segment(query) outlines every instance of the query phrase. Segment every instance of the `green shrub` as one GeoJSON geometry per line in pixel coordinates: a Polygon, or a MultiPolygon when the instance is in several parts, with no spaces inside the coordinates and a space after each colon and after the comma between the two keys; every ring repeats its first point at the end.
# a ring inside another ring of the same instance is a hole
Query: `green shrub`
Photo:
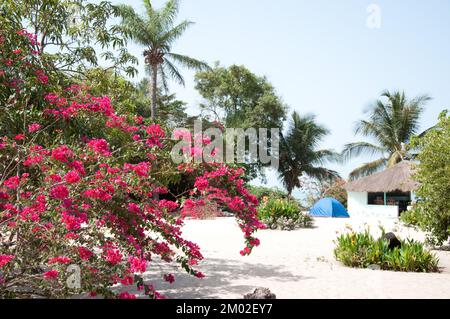
{"type": "Polygon", "coordinates": [[[419,183],[419,187],[415,191],[416,195],[419,199],[417,206],[421,210],[423,217],[419,226],[428,233],[428,240],[435,245],[441,245],[448,241],[450,237],[450,201],[448,200],[450,191],[450,142],[450,117],[448,111],[443,111],[439,117],[439,121],[433,128],[429,130],[420,138],[413,138],[411,142],[411,146],[418,151],[417,159],[418,163],[415,168],[413,178],[419,183]]]}
{"type": "Polygon", "coordinates": [[[292,230],[298,228],[306,228],[312,226],[312,218],[306,214],[301,212],[301,208],[297,201],[293,200],[277,198],[264,198],[262,201],[258,209],[258,216],[269,228],[273,229],[292,230]]]}
{"type": "Polygon", "coordinates": [[[434,272],[438,271],[438,259],[434,254],[425,249],[422,243],[410,239],[401,241],[401,248],[389,249],[387,240],[382,237],[375,239],[370,233],[368,229],[363,232],[357,233],[353,231],[342,235],[337,238],[336,245],[334,252],[336,259],[348,267],[365,268],[373,264],[379,265],[384,270],[389,270],[411,272],[434,272]]]}
{"type": "Polygon", "coordinates": [[[406,211],[401,214],[400,219],[402,222],[408,226],[420,226],[422,220],[422,216],[421,212],[419,208],[414,208],[406,211]]]}
{"type": "Polygon", "coordinates": [[[272,188],[261,186],[256,186],[250,185],[246,188],[248,188],[251,194],[255,195],[260,202],[266,197],[269,198],[281,198],[286,199],[289,197],[286,191],[273,187],[272,188]]]}

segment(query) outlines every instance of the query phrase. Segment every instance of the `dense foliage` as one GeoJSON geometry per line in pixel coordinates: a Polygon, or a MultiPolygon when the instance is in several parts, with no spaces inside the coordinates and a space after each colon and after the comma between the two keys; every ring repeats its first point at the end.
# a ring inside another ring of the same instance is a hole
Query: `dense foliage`
{"type": "Polygon", "coordinates": [[[422,243],[412,240],[401,240],[401,248],[389,249],[389,242],[382,237],[375,239],[370,233],[368,229],[362,232],[356,232],[352,231],[341,235],[337,238],[334,253],[337,260],[350,267],[366,268],[370,265],[379,265],[381,269],[388,270],[414,272],[434,272],[438,271],[438,260],[434,254],[426,250],[422,243]]]}
{"type": "Polygon", "coordinates": [[[57,81],[61,81],[67,76],[75,76],[84,78],[84,74],[89,68],[102,65],[111,70],[120,70],[129,75],[135,75],[137,71],[134,66],[137,62],[136,58],[130,54],[126,48],[126,42],[122,28],[114,23],[114,19],[120,16],[119,8],[108,1],[64,0],[2,0],[0,7],[0,13],[10,20],[16,21],[35,35],[40,44],[38,48],[41,58],[47,65],[46,72],[60,72],[57,81]]]}
{"type": "Polygon", "coordinates": [[[227,127],[246,128],[281,128],[286,115],[286,107],[279,96],[276,93],[274,88],[265,77],[261,77],[254,74],[249,70],[243,66],[233,65],[227,68],[216,65],[213,69],[197,73],[195,78],[196,84],[196,88],[200,94],[206,101],[202,106],[205,112],[216,120],[223,122],[227,127]]]}
{"type": "MultiPolygon", "coordinates": [[[[252,234],[263,226],[256,217],[257,199],[244,188],[243,170],[218,163],[173,165],[169,154],[173,141],[163,127],[128,113],[117,113],[108,96],[94,96],[87,86],[75,84],[63,89],[48,84],[52,82],[43,66],[40,47],[35,35],[23,30],[15,30],[13,23],[0,23],[0,109],[1,119],[0,158],[0,297],[64,297],[87,292],[108,297],[135,298],[133,294],[123,291],[118,295],[110,289],[116,283],[127,285],[135,284],[143,293],[153,298],[162,297],[141,276],[156,259],[177,263],[196,278],[204,275],[194,267],[203,258],[197,245],[182,238],[183,216],[189,216],[194,208],[211,202],[234,213],[244,234],[246,245],[240,254],[247,255],[259,242],[252,234]],[[171,200],[163,199],[169,182],[180,179],[182,175],[191,175],[195,182],[192,188],[181,197],[171,200]],[[73,274],[71,265],[80,267],[80,286],[67,286],[67,281],[73,274]]],[[[161,274],[162,279],[173,282],[173,274],[161,274]]],[[[207,144],[207,138],[199,137],[207,144]]]]}
{"type": "Polygon", "coordinates": [[[312,178],[304,175],[301,179],[301,189],[306,195],[304,200],[305,204],[304,205],[309,208],[313,206],[315,203],[321,199],[329,197],[334,198],[346,207],[347,205],[347,192],[344,187],[346,181],[338,177],[334,177],[322,179],[312,178]]]}
{"type": "Polygon", "coordinates": [[[313,115],[300,116],[297,112],[293,112],[292,117],[287,132],[281,135],[280,142],[280,164],[278,170],[279,177],[290,195],[296,187],[302,187],[301,178],[306,176],[320,181],[338,177],[338,173],[323,166],[327,161],[336,161],[339,156],[333,150],[323,149],[318,149],[318,145],[329,132],[326,128],[317,123],[313,115]]]}
{"type": "Polygon", "coordinates": [[[264,197],[271,198],[275,198],[288,199],[288,195],[287,192],[278,188],[272,187],[257,186],[249,185],[248,188],[251,194],[255,195],[257,197],[258,201],[262,201],[264,197]]]}
{"type": "Polygon", "coordinates": [[[423,220],[423,216],[420,209],[416,207],[413,208],[403,212],[400,216],[400,221],[402,221],[405,225],[413,227],[422,225],[423,220]]]}
{"type": "Polygon", "coordinates": [[[417,157],[418,163],[414,177],[420,184],[419,188],[415,192],[419,200],[416,205],[421,220],[420,224],[426,231],[430,232],[430,241],[436,244],[441,244],[449,239],[450,233],[450,203],[449,199],[450,189],[450,118],[445,110],[440,116],[438,124],[434,127],[426,132],[423,137],[413,139],[412,146],[418,149],[419,153],[417,157]]]}
{"type": "Polygon", "coordinates": [[[274,198],[269,198],[265,197],[258,208],[258,215],[262,222],[264,222],[271,229],[292,230],[298,228],[306,228],[312,226],[312,218],[301,211],[301,207],[298,202],[292,199],[274,198]]]}

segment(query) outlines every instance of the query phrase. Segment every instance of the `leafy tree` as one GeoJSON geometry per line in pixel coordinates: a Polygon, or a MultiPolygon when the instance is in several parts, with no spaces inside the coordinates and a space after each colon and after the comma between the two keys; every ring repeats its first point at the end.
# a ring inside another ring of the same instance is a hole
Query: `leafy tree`
{"type": "Polygon", "coordinates": [[[321,180],[332,177],[338,176],[337,172],[328,169],[322,166],[326,161],[339,159],[338,154],[331,150],[323,149],[317,150],[317,147],[321,140],[328,134],[328,130],[315,122],[315,117],[311,115],[304,116],[300,116],[297,112],[293,112],[289,127],[286,134],[282,134],[280,140],[280,149],[279,176],[287,190],[290,196],[295,187],[302,187],[300,178],[304,175],[321,180]]]}
{"type": "Polygon", "coordinates": [[[369,116],[369,120],[361,120],[356,124],[355,134],[359,133],[367,137],[371,137],[375,139],[378,144],[373,144],[369,142],[358,142],[346,144],[343,151],[344,158],[348,159],[364,153],[371,155],[380,155],[381,157],[376,160],[365,164],[357,168],[350,173],[350,179],[356,179],[363,176],[371,174],[385,167],[390,167],[403,160],[407,157],[407,149],[406,144],[417,131],[418,127],[418,122],[424,106],[426,102],[430,100],[430,97],[426,95],[419,96],[411,100],[407,99],[404,92],[394,92],[384,91],[381,96],[387,101],[379,100],[368,110],[369,116]]]}
{"type": "Polygon", "coordinates": [[[62,72],[67,75],[75,75],[83,77],[87,68],[98,66],[101,62],[108,63],[107,69],[121,70],[132,76],[137,72],[131,64],[137,63],[136,58],[129,54],[125,47],[126,43],[120,26],[111,23],[111,18],[118,17],[119,13],[119,8],[106,1],[101,1],[97,3],[92,3],[85,0],[4,0],[1,5],[0,12],[10,22],[14,20],[20,22],[22,29],[27,29],[37,35],[37,40],[40,44],[38,50],[41,57],[47,64],[47,71],[55,71],[62,72]]]}
{"type": "Polygon", "coordinates": [[[172,52],[172,46],[192,24],[193,22],[185,20],[174,26],[175,19],[179,11],[179,0],[168,0],[162,9],[156,10],[151,4],[149,0],[143,0],[145,8],[145,16],[139,15],[131,6],[125,5],[120,6],[123,22],[122,20],[123,29],[132,40],[146,48],[143,53],[151,75],[151,117],[154,119],[156,115],[157,105],[157,94],[158,74],[159,74],[164,87],[167,88],[167,80],[171,78],[183,85],[185,82],[175,63],[190,69],[200,70],[209,68],[206,63],[190,57],[172,52]]]}
{"type": "MultiPolygon", "coordinates": [[[[175,128],[176,127],[185,127],[189,117],[186,111],[186,102],[177,99],[175,94],[164,94],[163,90],[158,90],[159,99],[157,100],[158,118],[159,122],[163,123],[169,127],[175,128]]],[[[136,86],[138,93],[137,105],[136,112],[140,115],[146,118],[151,116],[151,112],[148,107],[151,101],[150,82],[147,78],[143,78],[136,86]]]]}
{"type": "Polygon", "coordinates": [[[286,115],[286,107],[280,98],[276,94],[274,88],[265,77],[260,77],[254,74],[243,66],[232,65],[228,68],[221,67],[217,64],[212,70],[197,73],[195,78],[196,84],[196,88],[206,101],[206,104],[201,105],[204,111],[213,116],[214,119],[223,122],[227,127],[254,128],[271,128],[276,127],[281,128],[286,115]]]}
{"type": "Polygon", "coordinates": [[[440,115],[438,124],[434,127],[426,132],[423,137],[415,138],[412,139],[412,145],[420,150],[417,158],[419,162],[416,168],[416,172],[413,177],[420,183],[420,187],[416,190],[416,194],[419,199],[417,206],[421,214],[420,223],[423,228],[431,234],[429,239],[436,244],[441,244],[449,238],[450,234],[450,203],[448,199],[450,192],[450,119],[446,110],[440,115]]]}
{"type": "Polygon", "coordinates": [[[344,180],[340,178],[334,180],[330,183],[324,183],[323,186],[323,193],[322,198],[331,197],[337,199],[340,203],[346,207],[347,207],[347,192],[344,187],[345,183],[346,184],[345,180],[344,180]]]}

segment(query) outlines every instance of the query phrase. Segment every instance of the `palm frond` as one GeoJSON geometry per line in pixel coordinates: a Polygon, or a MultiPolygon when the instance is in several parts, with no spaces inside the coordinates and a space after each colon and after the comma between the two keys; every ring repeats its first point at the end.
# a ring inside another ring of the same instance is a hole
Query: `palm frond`
{"type": "Polygon", "coordinates": [[[374,161],[367,163],[366,163],[352,171],[349,176],[349,179],[352,180],[358,179],[358,178],[372,174],[380,170],[384,167],[385,167],[387,161],[385,158],[381,158],[374,161]]]}
{"type": "Polygon", "coordinates": [[[348,161],[350,159],[354,157],[356,157],[362,154],[367,154],[371,156],[378,155],[383,155],[386,151],[385,149],[379,146],[366,142],[356,142],[352,143],[349,143],[345,145],[343,150],[342,153],[342,157],[344,161],[348,161]]]}
{"type": "Polygon", "coordinates": [[[119,10],[122,21],[122,28],[126,36],[130,38],[143,45],[147,45],[151,40],[147,31],[147,24],[145,20],[137,13],[134,10],[131,6],[127,5],[118,5],[119,10]]]}
{"type": "Polygon", "coordinates": [[[166,27],[172,25],[179,11],[179,5],[180,1],[178,0],[168,0],[163,9],[160,12],[161,21],[163,21],[163,27],[166,27]]]}
{"type": "Polygon", "coordinates": [[[185,86],[185,82],[183,77],[177,68],[173,63],[171,63],[169,59],[165,58],[164,57],[164,61],[163,66],[164,70],[167,70],[167,72],[171,77],[172,78],[181,85],[185,86]]]}
{"type": "Polygon", "coordinates": [[[160,40],[161,42],[165,43],[170,46],[175,40],[179,39],[184,32],[192,25],[195,23],[190,21],[185,20],[179,24],[161,35],[160,40]]]}
{"type": "Polygon", "coordinates": [[[167,53],[168,56],[172,58],[175,62],[179,63],[182,66],[187,68],[201,71],[210,69],[209,65],[206,62],[195,59],[187,56],[174,53],[167,53]]]}
{"type": "Polygon", "coordinates": [[[304,169],[306,170],[304,171],[308,176],[316,179],[320,181],[331,180],[338,178],[340,178],[340,176],[338,172],[322,167],[315,167],[311,166],[304,169]]]}
{"type": "Polygon", "coordinates": [[[162,85],[163,88],[166,93],[169,92],[169,88],[167,80],[167,75],[164,69],[164,64],[160,65],[159,66],[160,78],[162,85]]]}

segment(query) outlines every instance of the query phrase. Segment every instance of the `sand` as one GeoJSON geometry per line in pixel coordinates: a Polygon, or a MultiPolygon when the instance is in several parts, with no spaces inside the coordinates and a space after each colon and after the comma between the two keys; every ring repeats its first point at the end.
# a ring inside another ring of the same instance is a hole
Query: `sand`
{"type": "Polygon", "coordinates": [[[250,256],[242,257],[239,253],[244,244],[241,232],[233,218],[220,218],[213,220],[187,220],[183,230],[184,236],[200,245],[205,259],[197,268],[206,274],[206,278],[197,279],[174,267],[154,262],[152,269],[158,268],[158,278],[156,272],[146,273],[144,278],[154,282],[157,289],[169,298],[240,298],[257,287],[267,287],[280,298],[450,298],[450,251],[434,251],[440,260],[441,273],[407,273],[376,270],[347,268],[336,261],[333,255],[334,241],[338,231],[345,231],[348,224],[355,228],[362,228],[369,225],[375,236],[379,233],[378,225],[383,225],[387,231],[393,231],[402,238],[411,237],[422,241],[425,235],[410,228],[403,227],[393,220],[315,219],[315,228],[290,231],[267,230],[259,231],[257,236],[261,241],[261,246],[257,247],[250,256]],[[161,283],[159,271],[175,273],[176,280],[173,284],[161,283]]]}

